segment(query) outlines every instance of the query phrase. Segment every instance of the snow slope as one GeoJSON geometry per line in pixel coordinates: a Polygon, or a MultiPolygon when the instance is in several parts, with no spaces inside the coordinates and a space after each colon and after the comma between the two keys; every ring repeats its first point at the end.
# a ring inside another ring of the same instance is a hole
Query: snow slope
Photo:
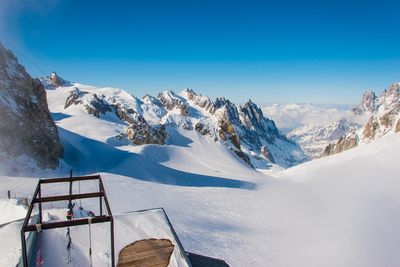
{"type": "Polygon", "coordinates": [[[265,187],[264,194],[260,199],[265,203],[259,213],[270,214],[269,219],[265,221],[267,228],[282,234],[282,239],[270,266],[400,266],[400,257],[397,252],[400,235],[398,228],[400,221],[400,192],[399,167],[396,155],[400,154],[400,134],[390,134],[372,143],[340,154],[306,163],[283,172],[278,175],[280,179],[265,187]]]}
{"type": "Polygon", "coordinates": [[[27,209],[21,205],[18,205],[18,201],[14,199],[0,199],[0,209],[1,213],[0,218],[0,240],[4,240],[0,244],[0,251],[1,255],[0,260],[0,266],[14,266],[17,264],[20,257],[20,230],[22,226],[22,221],[17,222],[8,224],[10,222],[14,221],[19,220],[25,217],[27,209]]]}
{"type": "MultiPolygon", "coordinates": [[[[252,190],[223,187],[204,187],[171,185],[151,182],[114,174],[102,173],[112,209],[115,214],[133,210],[163,206],[166,210],[185,248],[193,252],[223,258],[233,266],[397,266],[400,261],[397,251],[397,243],[400,237],[398,227],[400,220],[400,182],[397,176],[399,169],[395,155],[400,154],[400,134],[390,134],[372,143],[329,157],[316,160],[289,169],[277,174],[276,179],[266,178],[262,181],[258,180],[258,187],[252,190]]],[[[36,180],[23,178],[3,177],[1,181],[1,193],[5,192],[7,185],[14,184],[17,191],[24,192],[32,191],[36,180]]],[[[226,168],[219,168],[221,176],[228,175],[232,178],[240,176],[226,168]]],[[[81,254],[87,255],[86,247],[82,247],[81,254]]],[[[180,162],[175,162],[174,168],[179,168],[180,162]]],[[[250,172],[248,179],[256,179],[250,172]]],[[[202,167],[205,172],[210,170],[206,167],[202,167]]]]}
{"type": "MultiPolygon", "coordinates": [[[[195,131],[178,130],[172,127],[168,128],[169,139],[168,144],[163,146],[151,144],[136,146],[125,140],[119,140],[114,138],[126,129],[127,125],[110,112],[104,116],[97,118],[89,114],[80,105],[72,105],[68,109],[64,109],[65,98],[70,92],[65,88],[48,91],[49,107],[55,119],[65,151],[64,166],[62,170],[66,173],[70,165],[78,173],[106,172],[128,176],[143,180],[169,184],[191,186],[217,186],[237,188],[242,187],[250,188],[254,187],[253,179],[248,176],[261,178],[261,174],[250,168],[231,151],[222,144],[199,134],[195,131]],[[232,179],[227,175],[221,175],[228,165],[230,171],[235,174],[236,179],[232,179]]],[[[84,87],[85,90],[90,92],[91,87],[84,87]]],[[[93,88],[97,93],[98,88],[93,88]]]]}

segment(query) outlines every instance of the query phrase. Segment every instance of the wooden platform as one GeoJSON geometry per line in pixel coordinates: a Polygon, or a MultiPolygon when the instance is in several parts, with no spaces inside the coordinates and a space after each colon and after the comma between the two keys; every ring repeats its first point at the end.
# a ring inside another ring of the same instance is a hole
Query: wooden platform
{"type": "Polygon", "coordinates": [[[166,239],[147,239],[145,240],[140,240],[128,245],[120,251],[119,256],[117,267],[167,267],[170,261],[171,256],[174,250],[174,244],[170,240],[166,239]]]}

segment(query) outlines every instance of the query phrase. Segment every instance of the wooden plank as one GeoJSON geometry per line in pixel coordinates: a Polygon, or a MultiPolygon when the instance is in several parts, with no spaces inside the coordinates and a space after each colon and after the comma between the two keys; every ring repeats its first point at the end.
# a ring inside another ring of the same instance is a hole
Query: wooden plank
{"type": "Polygon", "coordinates": [[[150,249],[156,249],[165,247],[169,247],[171,245],[167,242],[162,241],[164,240],[154,240],[154,242],[143,242],[139,245],[138,245],[134,243],[127,246],[126,248],[128,248],[133,251],[133,250],[137,253],[148,251],[150,249]]]}
{"type": "Polygon", "coordinates": [[[166,267],[169,265],[170,259],[174,250],[174,244],[170,240],[164,239],[147,239],[145,240],[140,240],[128,245],[120,251],[117,267],[138,267],[136,266],[145,267],[166,267]]]}
{"type": "Polygon", "coordinates": [[[123,255],[120,258],[120,263],[132,261],[139,259],[143,260],[148,259],[159,257],[161,255],[162,257],[162,255],[171,253],[173,251],[173,247],[165,247],[163,248],[153,249],[143,252],[139,253],[135,253],[133,250],[129,255],[128,253],[123,255]]]}

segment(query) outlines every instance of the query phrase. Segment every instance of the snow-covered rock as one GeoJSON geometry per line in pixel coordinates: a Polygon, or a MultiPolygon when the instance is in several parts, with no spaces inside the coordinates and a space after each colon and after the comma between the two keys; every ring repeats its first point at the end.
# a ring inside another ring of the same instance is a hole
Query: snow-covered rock
{"type": "Polygon", "coordinates": [[[26,162],[31,160],[34,168],[36,163],[40,168],[55,168],[59,165],[59,160],[63,155],[63,148],[60,142],[57,129],[51,117],[48,107],[46,97],[46,93],[41,83],[37,80],[33,79],[19,63],[11,51],[6,49],[0,44],[0,112],[2,117],[0,121],[0,160],[3,165],[7,165],[12,164],[14,169],[26,168],[26,162]]]}
{"type": "Polygon", "coordinates": [[[361,114],[365,112],[372,112],[376,111],[377,107],[377,97],[373,91],[366,91],[362,96],[360,103],[351,110],[356,114],[361,114]]]}
{"type": "Polygon", "coordinates": [[[342,137],[349,133],[354,131],[361,127],[361,125],[354,123],[348,122],[345,118],[327,125],[305,125],[297,128],[287,134],[288,138],[292,139],[301,146],[308,156],[312,158],[318,158],[324,150],[330,143],[338,141],[342,137]]]}
{"type": "Polygon", "coordinates": [[[359,113],[365,113],[370,112],[371,114],[367,123],[360,129],[349,133],[342,138],[338,142],[328,145],[323,153],[323,156],[334,154],[354,147],[360,144],[368,143],[389,133],[398,132],[400,123],[400,87],[399,83],[394,83],[389,88],[384,90],[382,94],[378,98],[374,97],[375,94],[371,92],[364,93],[361,103],[352,110],[359,113]]]}
{"type": "Polygon", "coordinates": [[[39,78],[40,82],[41,82],[45,89],[53,89],[57,88],[61,86],[70,86],[73,84],[70,82],[65,80],[59,76],[58,76],[56,72],[53,71],[49,76],[39,78]]]}

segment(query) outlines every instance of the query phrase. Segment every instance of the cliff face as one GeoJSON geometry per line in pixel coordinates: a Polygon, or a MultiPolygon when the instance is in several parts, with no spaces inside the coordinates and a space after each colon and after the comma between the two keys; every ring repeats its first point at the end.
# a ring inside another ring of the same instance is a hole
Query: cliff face
{"type": "Polygon", "coordinates": [[[63,148],[59,139],[57,129],[52,119],[47,105],[46,94],[42,84],[37,80],[33,79],[19,63],[14,55],[0,44],[0,112],[2,115],[0,121],[0,156],[2,163],[7,162],[22,156],[27,156],[35,160],[40,167],[45,168],[55,168],[59,165],[59,160],[63,155],[63,148]]]}
{"type": "Polygon", "coordinates": [[[338,141],[335,143],[329,144],[324,151],[321,156],[325,156],[341,152],[348,149],[364,143],[368,143],[391,132],[400,132],[400,87],[399,83],[394,83],[377,98],[373,92],[368,92],[364,93],[361,103],[352,110],[358,114],[366,112],[372,113],[368,121],[360,130],[352,132],[344,136],[338,141]]]}

